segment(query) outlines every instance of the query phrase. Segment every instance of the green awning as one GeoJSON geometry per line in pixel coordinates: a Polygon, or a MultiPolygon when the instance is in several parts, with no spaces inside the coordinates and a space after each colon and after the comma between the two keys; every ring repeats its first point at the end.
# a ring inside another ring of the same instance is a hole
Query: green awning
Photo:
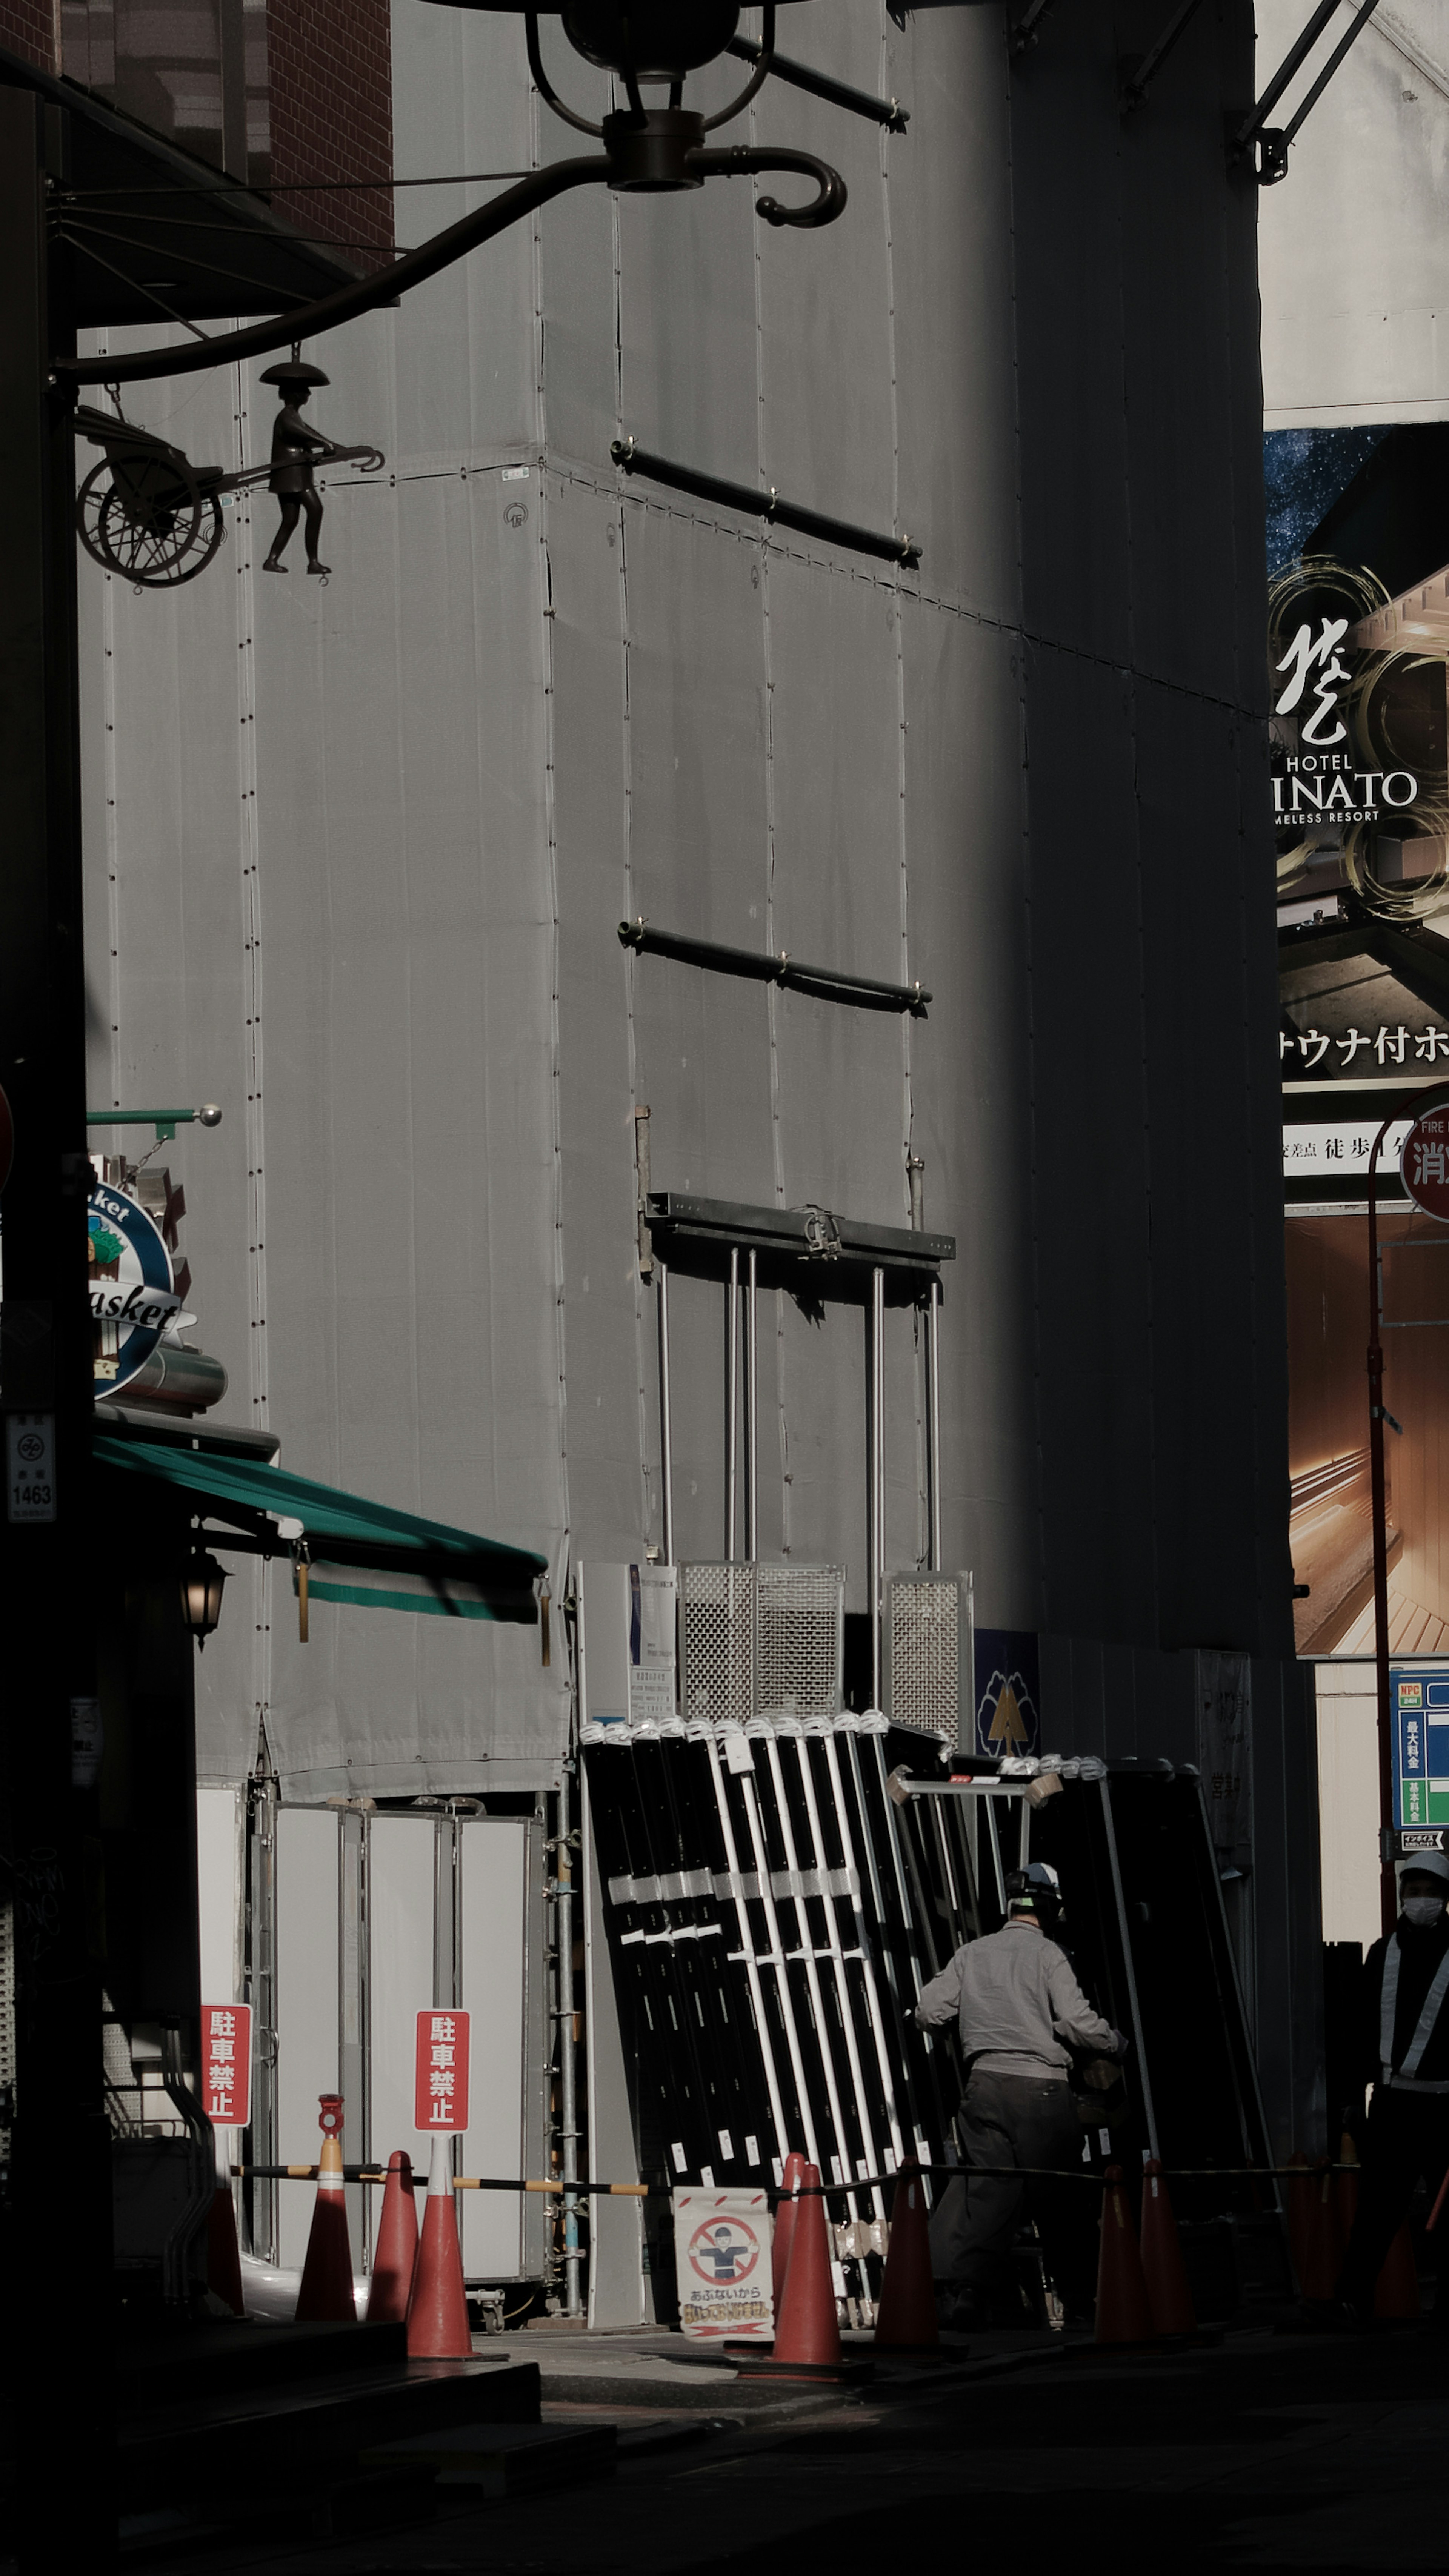
{"type": "Polygon", "coordinates": [[[293,1557],[305,1550],[311,1597],[365,1606],[382,1606],[418,1613],[530,1624],[538,1622],[536,1582],[548,1570],[546,1557],[417,1517],[247,1458],[97,1432],[92,1439],[96,1462],[190,1492],[198,1513],[245,1534],[251,1548],[293,1557]]]}

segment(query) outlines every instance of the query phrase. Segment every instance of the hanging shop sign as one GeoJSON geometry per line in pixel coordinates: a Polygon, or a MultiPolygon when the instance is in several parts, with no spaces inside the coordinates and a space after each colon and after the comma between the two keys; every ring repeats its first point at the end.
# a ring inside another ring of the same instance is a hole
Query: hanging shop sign
{"type": "Polygon", "coordinates": [[[157,1347],[167,1326],[180,1316],[182,1301],[175,1289],[171,1259],[164,1237],[148,1212],[124,1192],[105,1184],[96,1184],[89,1201],[88,1275],[94,1346],[94,1374],[99,1390],[112,1395],[136,1376],[157,1347]]]}
{"type": "Polygon", "coordinates": [[[1449,1106],[1427,1112],[1411,1127],[1403,1142],[1399,1164],[1404,1187],[1412,1203],[1424,1214],[1438,1222],[1449,1224],[1449,1106]]]}
{"type": "Polygon", "coordinates": [[[250,2124],[252,2008],[246,2004],[203,2005],[201,2012],[201,2046],[204,2105],[208,2119],[217,2127],[243,2129],[250,2124]]]}
{"type": "Polygon", "coordinates": [[[417,2014],[415,2077],[415,2128],[438,2133],[461,2133],[468,2128],[470,2013],[455,2009],[427,2010],[417,2014]]]}
{"type": "Polygon", "coordinates": [[[770,2339],[774,2328],[771,2268],[771,2220],[765,2191],[685,2189],[675,2190],[673,2200],[680,2324],[685,2336],[703,2340],[770,2339]]]}

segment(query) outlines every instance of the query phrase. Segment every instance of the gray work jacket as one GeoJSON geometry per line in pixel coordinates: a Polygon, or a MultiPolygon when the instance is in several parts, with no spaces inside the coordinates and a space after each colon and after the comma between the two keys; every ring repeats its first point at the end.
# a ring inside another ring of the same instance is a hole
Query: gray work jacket
{"type": "Polygon", "coordinates": [[[974,2071],[1065,2081],[1075,2051],[1115,2057],[1122,2049],[1117,2032],[1090,2007],[1062,1950],[1034,1927],[1010,1923],[999,1932],[965,1944],[921,1994],[914,2017],[921,2028],[938,2027],[957,2017],[962,2047],[974,2071]]]}

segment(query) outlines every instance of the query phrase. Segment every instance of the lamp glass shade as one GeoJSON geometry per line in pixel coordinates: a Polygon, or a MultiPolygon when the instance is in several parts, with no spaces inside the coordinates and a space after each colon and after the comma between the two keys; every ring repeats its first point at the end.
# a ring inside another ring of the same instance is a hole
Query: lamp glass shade
{"type": "Polygon", "coordinates": [[[197,1551],[188,1561],[181,1575],[180,1594],[183,1625],[200,1643],[218,1627],[220,1617],[222,1594],[228,1574],[207,1551],[197,1551]]]}

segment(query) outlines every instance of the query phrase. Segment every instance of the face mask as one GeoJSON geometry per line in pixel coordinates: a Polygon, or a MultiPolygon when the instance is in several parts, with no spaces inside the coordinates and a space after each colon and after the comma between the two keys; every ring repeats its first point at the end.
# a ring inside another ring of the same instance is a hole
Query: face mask
{"type": "Polygon", "coordinates": [[[1424,1928],[1434,1925],[1444,1913],[1446,1901],[1442,1898],[1428,1897],[1413,1897],[1405,1900],[1403,1910],[1406,1917],[1411,1924],[1424,1928]]]}

